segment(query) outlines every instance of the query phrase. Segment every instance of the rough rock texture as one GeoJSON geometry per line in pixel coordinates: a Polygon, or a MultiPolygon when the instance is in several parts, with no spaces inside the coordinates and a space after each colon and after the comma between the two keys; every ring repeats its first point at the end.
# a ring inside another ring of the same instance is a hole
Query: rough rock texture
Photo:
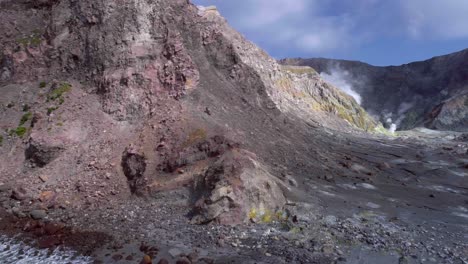
{"type": "MultiPolygon", "coordinates": [[[[277,108],[283,112],[301,116],[304,118],[318,117],[316,112],[325,112],[332,113],[346,120],[360,128],[367,130],[373,130],[376,125],[375,121],[349,96],[339,90],[321,79],[314,70],[307,67],[285,67],[280,65],[261,49],[245,39],[228,25],[223,17],[222,18],[216,10],[209,10],[202,14],[207,19],[216,23],[207,29],[203,34],[204,40],[204,44],[210,46],[217,43],[220,34],[233,44],[228,52],[233,53],[234,59],[244,64],[244,67],[250,67],[260,79],[261,83],[264,87],[265,95],[273,101],[265,106],[268,108],[277,108]]],[[[226,73],[232,78],[239,81],[247,80],[248,76],[244,76],[244,70],[239,62],[234,65],[225,65],[230,66],[226,73]]]]}
{"type": "Polygon", "coordinates": [[[199,181],[195,186],[197,193],[201,194],[195,204],[195,211],[196,215],[191,221],[195,223],[206,223],[215,220],[223,224],[237,224],[242,223],[251,211],[257,211],[261,214],[269,213],[272,214],[281,209],[287,203],[279,186],[278,180],[267,171],[262,165],[257,162],[254,154],[234,149],[227,152],[209,167],[199,181]]]}
{"type": "Polygon", "coordinates": [[[32,134],[27,145],[25,152],[25,158],[34,164],[40,167],[43,167],[48,164],[60,155],[63,150],[62,141],[51,138],[43,137],[45,138],[40,138],[40,136],[36,134],[32,134]]]}
{"type": "Polygon", "coordinates": [[[322,80],[311,68],[282,66],[231,28],[214,8],[198,8],[185,0],[110,0],[11,1],[0,0],[1,55],[0,162],[0,231],[5,233],[29,231],[41,242],[50,245],[68,245],[81,241],[86,257],[96,253],[105,264],[125,259],[122,252],[131,249],[135,260],[148,255],[154,264],[164,258],[183,258],[208,263],[245,263],[246,258],[258,263],[332,263],[345,253],[339,253],[340,247],[351,257],[353,250],[364,244],[388,253],[400,252],[406,256],[429,254],[437,260],[455,260],[464,250],[466,183],[465,171],[467,144],[437,133],[435,138],[389,138],[365,132],[376,124],[353,99],[322,80]],[[69,226],[70,234],[46,235],[43,223],[29,219],[33,210],[44,210],[43,220],[69,226]],[[108,249],[95,249],[104,233],[116,237],[108,249]],[[155,248],[145,246],[141,241],[155,243],[155,248]],[[322,222],[326,214],[336,215],[322,222]],[[405,246],[410,239],[416,247],[405,246]],[[100,232],[90,236],[88,230],[100,232]]]}
{"type": "Polygon", "coordinates": [[[251,137],[255,133],[270,134],[270,140],[282,137],[277,125],[288,123],[277,117],[299,118],[311,126],[321,125],[352,131],[359,129],[372,130],[376,123],[351,98],[325,82],[314,72],[306,69],[282,66],[231,28],[214,8],[198,9],[185,1],[79,1],[64,0],[60,1],[1,1],[3,17],[12,23],[2,23],[1,82],[3,111],[2,126],[8,131],[3,150],[9,154],[2,172],[16,175],[19,182],[46,178],[71,192],[75,188],[85,193],[94,189],[91,183],[112,180],[111,185],[98,192],[95,196],[155,193],[195,182],[201,177],[211,184],[205,188],[204,201],[194,201],[202,222],[232,218],[233,223],[247,221],[250,210],[271,211],[283,208],[285,201],[271,166],[271,160],[282,159],[281,154],[270,151],[265,141],[251,137]],[[217,200],[221,187],[231,189],[235,197],[217,200]],[[237,153],[257,152],[250,159],[242,158],[237,165],[230,164],[236,159],[237,153]],[[17,158],[22,148],[31,169],[20,170],[23,160],[17,158]],[[215,167],[226,167],[225,173],[209,174],[215,167]],[[213,177],[226,180],[213,183],[213,177]],[[20,138],[28,141],[27,145],[21,144],[20,138]]]}
{"type": "Polygon", "coordinates": [[[136,193],[139,189],[145,186],[144,178],[143,176],[145,172],[146,168],[146,160],[144,156],[136,151],[132,147],[128,147],[124,152],[122,156],[122,165],[123,171],[128,180],[130,189],[132,193],[136,193]]]}
{"type": "Polygon", "coordinates": [[[404,130],[420,126],[442,130],[468,131],[468,118],[464,101],[467,95],[468,87],[468,49],[455,53],[430,59],[426,61],[416,62],[399,66],[379,67],[360,62],[317,58],[307,59],[286,59],[281,61],[282,64],[308,66],[315,69],[320,73],[345,72],[349,73],[344,77],[362,97],[362,106],[372,114],[378,116],[383,123],[387,123],[388,118],[398,125],[398,129],[404,130]]]}
{"type": "Polygon", "coordinates": [[[463,94],[465,95],[456,96],[448,99],[442,102],[439,106],[435,107],[429,115],[427,126],[440,130],[463,131],[468,131],[466,128],[468,127],[468,94],[463,94]]]}

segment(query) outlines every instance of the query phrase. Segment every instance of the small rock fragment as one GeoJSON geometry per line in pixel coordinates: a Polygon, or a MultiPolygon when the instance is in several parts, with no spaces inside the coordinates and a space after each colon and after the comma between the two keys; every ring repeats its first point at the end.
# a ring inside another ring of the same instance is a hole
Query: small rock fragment
{"type": "Polygon", "coordinates": [[[169,261],[167,259],[163,258],[157,263],[160,264],[169,264],[169,261]]]}
{"type": "Polygon", "coordinates": [[[26,190],[25,189],[20,187],[13,190],[11,197],[13,199],[20,201],[24,200],[28,198],[28,194],[26,190]]]}
{"type": "Polygon", "coordinates": [[[43,182],[44,182],[48,181],[48,177],[44,175],[40,175],[42,176],[39,176],[39,179],[43,182]]]}
{"type": "MultiPolygon", "coordinates": [[[[140,263],[141,264],[150,264],[154,263],[152,261],[152,259],[149,255],[145,255],[140,263]]],[[[161,261],[159,262],[158,263],[158,264],[162,262],[161,261]]]]}
{"type": "Polygon", "coordinates": [[[112,258],[114,261],[118,261],[124,258],[123,257],[123,256],[119,254],[115,254],[117,255],[112,256],[112,258]]]}
{"type": "Polygon", "coordinates": [[[11,188],[11,187],[5,184],[1,184],[0,187],[0,192],[5,192],[10,190],[11,188]]]}
{"type": "Polygon", "coordinates": [[[39,220],[45,218],[47,214],[45,210],[33,210],[30,212],[30,216],[35,220],[39,220]]]}
{"type": "Polygon", "coordinates": [[[334,249],[332,245],[324,245],[322,248],[322,252],[325,254],[329,255],[333,253],[334,251],[334,249]]]}
{"type": "Polygon", "coordinates": [[[46,202],[49,201],[54,198],[55,194],[54,192],[50,191],[46,191],[42,192],[39,196],[39,200],[42,202],[46,202]]]}
{"type": "Polygon", "coordinates": [[[183,258],[179,258],[176,262],[176,264],[191,264],[192,262],[186,257],[181,257],[183,258]]]}
{"type": "Polygon", "coordinates": [[[180,256],[182,253],[182,251],[176,248],[173,248],[169,250],[168,253],[174,258],[180,256]]]}

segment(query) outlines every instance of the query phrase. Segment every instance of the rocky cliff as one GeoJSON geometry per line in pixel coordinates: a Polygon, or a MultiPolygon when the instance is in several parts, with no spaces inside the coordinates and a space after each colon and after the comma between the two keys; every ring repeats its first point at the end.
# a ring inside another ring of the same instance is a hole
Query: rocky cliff
{"type": "Polygon", "coordinates": [[[281,63],[293,65],[309,66],[321,73],[346,73],[343,77],[362,98],[362,106],[371,113],[378,116],[383,123],[396,123],[401,131],[419,126],[442,130],[468,131],[467,100],[468,87],[468,49],[458,52],[444,56],[436,57],[426,61],[416,62],[399,66],[377,67],[360,62],[317,58],[318,59],[290,59],[282,60],[281,63]]]}
{"type": "Polygon", "coordinates": [[[100,182],[107,177],[113,178],[109,187],[101,190],[103,194],[132,192],[142,195],[174,187],[201,178],[194,191],[195,222],[207,222],[217,219],[223,222],[246,222],[250,210],[276,211],[286,203],[280,187],[285,184],[274,176],[265,161],[279,158],[266,142],[282,138],[279,124],[284,125],[288,117],[333,128],[373,130],[375,123],[353,99],[321,79],[317,74],[307,67],[282,67],[264,52],[231,28],[214,8],[200,9],[184,1],[124,1],[13,1],[2,1],[2,12],[7,23],[2,23],[2,70],[1,74],[3,142],[2,151],[8,154],[1,172],[20,182],[39,181],[41,176],[48,177],[47,185],[54,184],[68,191],[81,182],[100,182]]]}

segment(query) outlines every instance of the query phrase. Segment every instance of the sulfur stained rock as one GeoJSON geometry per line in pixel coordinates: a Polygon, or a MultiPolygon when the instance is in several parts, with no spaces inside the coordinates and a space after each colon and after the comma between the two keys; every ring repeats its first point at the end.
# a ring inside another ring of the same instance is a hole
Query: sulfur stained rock
{"type": "Polygon", "coordinates": [[[195,193],[200,196],[195,204],[194,210],[195,215],[192,219],[192,223],[202,224],[214,221],[225,224],[237,224],[249,221],[249,213],[253,210],[257,210],[261,212],[275,212],[286,204],[286,200],[280,187],[281,186],[262,164],[255,160],[255,155],[244,150],[235,149],[227,152],[209,168],[200,180],[196,185],[195,193]]]}

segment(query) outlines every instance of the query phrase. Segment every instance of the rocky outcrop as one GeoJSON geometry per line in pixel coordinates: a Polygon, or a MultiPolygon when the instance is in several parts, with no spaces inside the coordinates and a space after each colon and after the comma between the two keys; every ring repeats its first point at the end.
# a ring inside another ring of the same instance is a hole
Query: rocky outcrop
{"type": "Polygon", "coordinates": [[[380,119],[380,121],[388,126],[392,123],[396,124],[400,130],[410,129],[419,126],[443,130],[467,131],[468,116],[466,114],[466,107],[463,101],[466,96],[466,92],[468,85],[468,49],[459,52],[434,58],[424,61],[411,63],[399,66],[379,67],[356,61],[335,60],[318,58],[306,59],[290,59],[280,60],[282,64],[291,65],[310,66],[319,72],[328,74],[343,73],[343,77],[362,98],[362,107],[380,119]]]}
{"type": "Polygon", "coordinates": [[[440,105],[434,108],[430,113],[427,119],[427,123],[428,127],[437,129],[442,130],[463,131],[467,131],[468,123],[468,94],[463,94],[465,95],[456,96],[447,100],[443,101],[440,105]]]}
{"type": "Polygon", "coordinates": [[[61,141],[45,137],[41,137],[37,134],[33,134],[30,138],[27,146],[25,152],[25,156],[27,160],[36,165],[40,167],[44,167],[58,157],[64,150],[64,146],[61,141]]]}
{"type": "Polygon", "coordinates": [[[251,212],[258,212],[259,215],[275,215],[276,212],[282,210],[286,203],[286,200],[275,177],[270,174],[265,167],[260,164],[254,154],[243,150],[238,150],[234,149],[224,154],[208,168],[201,178],[196,182],[195,191],[200,196],[196,200],[194,210],[194,216],[191,222],[201,224],[216,221],[223,224],[237,224],[245,222],[252,217],[251,212]]]}

